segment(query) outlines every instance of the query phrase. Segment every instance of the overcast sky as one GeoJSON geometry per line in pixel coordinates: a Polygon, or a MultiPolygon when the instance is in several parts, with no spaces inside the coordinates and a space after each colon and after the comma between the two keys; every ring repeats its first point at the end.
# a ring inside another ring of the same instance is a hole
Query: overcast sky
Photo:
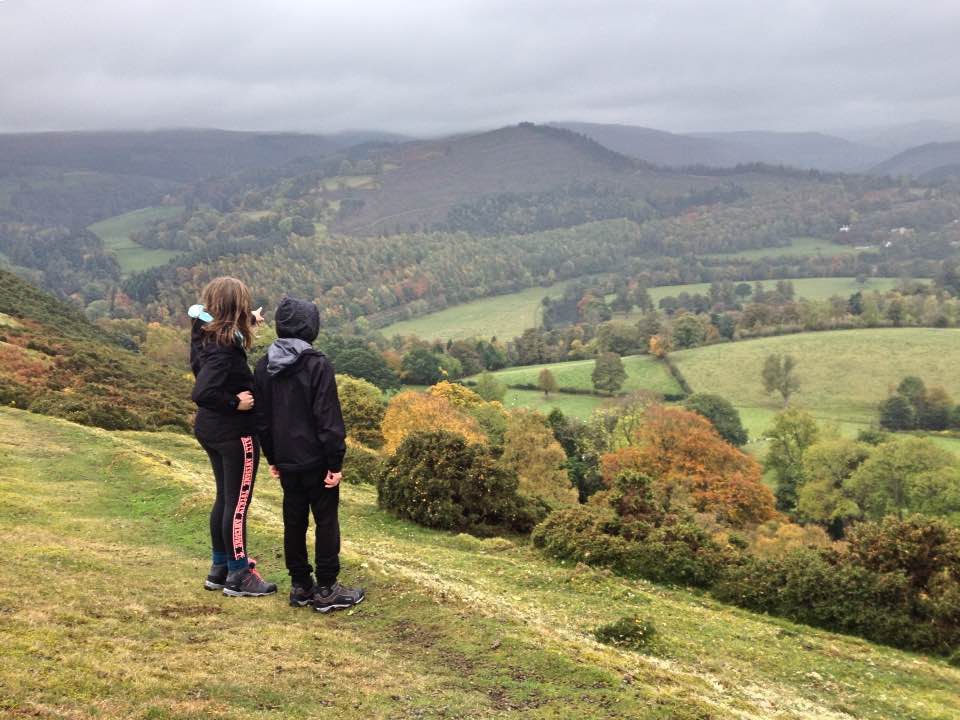
{"type": "Polygon", "coordinates": [[[581,120],[642,125],[677,131],[769,128],[787,130],[879,125],[927,118],[960,121],[960,0],[517,0],[474,0],[470,2],[329,0],[0,0],[0,131],[190,126],[317,131],[372,127],[422,135],[485,128],[521,121],[581,120]]]}

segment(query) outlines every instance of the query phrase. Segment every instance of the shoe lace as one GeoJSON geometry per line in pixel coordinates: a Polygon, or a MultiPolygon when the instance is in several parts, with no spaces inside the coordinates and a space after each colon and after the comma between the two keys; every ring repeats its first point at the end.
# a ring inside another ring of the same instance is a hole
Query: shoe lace
{"type": "Polygon", "coordinates": [[[262,582],[264,581],[262,577],[256,569],[254,565],[248,566],[250,575],[254,577],[258,580],[262,582]]]}

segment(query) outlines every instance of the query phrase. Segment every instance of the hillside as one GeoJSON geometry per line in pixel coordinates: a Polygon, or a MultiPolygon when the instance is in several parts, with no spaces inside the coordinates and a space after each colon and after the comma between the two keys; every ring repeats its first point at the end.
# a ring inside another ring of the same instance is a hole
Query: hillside
{"type": "Polygon", "coordinates": [[[580,133],[617,152],[655,164],[672,167],[684,167],[698,165],[710,167],[731,167],[743,164],[759,163],[829,171],[856,171],[865,169],[885,155],[881,150],[822,133],[753,131],[677,134],[638,126],[567,122],[555,125],[580,133]]]}
{"type": "Polygon", "coordinates": [[[24,408],[107,428],[153,429],[165,426],[187,429],[193,408],[189,400],[190,385],[183,373],[162,366],[131,350],[132,341],[108,334],[89,322],[72,307],[43,292],[9,272],[0,270],[0,402],[5,405],[24,408]]]}
{"type": "Polygon", "coordinates": [[[942,180],[949,176],[960,176],[960,141],[956,142],[930,143],[909,149],[873,167],[870,172],[876,175],[905,176],[918,178],[929,181],[942,180]]]}
{"type": "Polygon", "coordinates": [[[641,197],[650,192],[683,194],[697,188],[720,185],[717,180],[657,174],[638,162],[577,134],[558,128],[524,124],[473,135],[457,136],[440,140],[405,143],[387,148],[377,155],[385,170],[373,188],[352,193],[353,211],[341,213],[336,225],[340,231],[356,234],[394,233],[433,227],[445,223],[451,208],[458,204],[490,195],[545,192],[574,184],[594,184],[632,193],[641,197]]]}
{"type": "Polygon", "coordinates": [[[206,512],[213,495],[206,458],[191,437],[165,434],[110,433],[7,409],[0,411],[5,471],[0,487],[0,534],[8,559],[0,568],[0,627],[6,640],[0,653],[0,708],[13,716],[92,718],[299,718],[330,714],[346,718],[656,718],[675,720],[751,718],[911,718],[946,720],[960,712],[960,672],[944,662],[728,608],[701,596],[545,560],[521,542],[428,531],[383,515],[369,486],[346,485],[341,496],[346,581],[365,585],[369,599],[352,612],[323,616],[287,607],[281,560],[280,492],[276,483],[263,478],[251,510],[250,537],[266,576],[281,581],[281,597],[245,601],[203,591],[199,582],[207,568],[206,512]],[[658,631],[655,650],[645,655],[599,645],[589,636],[593,627],[633,612],[653,621],[658,631]],[[56,570],[57,593],[36,593],[36,577],[56,570]],[[49,511],[63,500],[62,478],[70,478],[70,514],[49,511]]]}

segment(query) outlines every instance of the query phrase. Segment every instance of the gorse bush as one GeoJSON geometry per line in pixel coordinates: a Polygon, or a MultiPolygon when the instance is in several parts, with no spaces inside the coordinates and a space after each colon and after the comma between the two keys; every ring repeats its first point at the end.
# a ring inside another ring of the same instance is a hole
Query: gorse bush
{"type": "Polygon", "coordinates": [[[642,619],[636,616],[626,616],[614,622],[597,627],[593,633],[596,640],[602,643],[635,651],[648,650],[656,638],[656,630],[652,620],[642,619]]]}
{"type": "Polygon", "coordinates": [[[348,437],[346,443],[346,451],[343,463],[343,481],[352,484],[372,484],[376,483],[382,460],[377,452],[348,437]]]}
{"type": "Polygon", "coordinates": [[[468,442],[458,434],[442,430],[411,433],[404,438],[394,454],[386,460],[378,476],[378,499],[380,506],[398,516],[428,527],[488,534],[504,529],[527,532],[546,512],[542,506],[523,500],[517,493],[517,479],[498,464],[486,446],[468,442]]]}

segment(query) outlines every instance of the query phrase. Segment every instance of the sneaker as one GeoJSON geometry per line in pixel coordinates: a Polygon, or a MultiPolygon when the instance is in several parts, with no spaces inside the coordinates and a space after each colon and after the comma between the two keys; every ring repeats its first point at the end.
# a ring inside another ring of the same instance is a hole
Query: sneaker
{"type": "MultiPolygon", "coordinates": [[[[204,584],[204,588],[211,591],[221,590],[225,587],[228,573],[227,564],[212,564],[209,572],[204,584]]],[[[256,566],[256,560],[251,558],[248,566],[252,568],[256,566]]]]}
{"type": "Polygon", "coordinates": [[[313,603],[314,610],[323,613],[327,613],[333,610],[349,608],[358,604],[364,599],[365,593],[363,589],[346,588],[338,582],[330,586],[321,586],[316,588],[313,603]]]}
{"type": "Polygon", "coordinates": [[[291,607],[303,607],[313,602],[319,589],[317,586],[312,584],[308,587],[297,585],[292,585],[289,597],[289,603],[291,607]]]}
{"type": "Polygon", "coordinates": [[[211,591],[222,590],[225,586],[228,573],[227,564],[212,564],[209,572],[204,583],[204,588],[211,591]]]}
{"type": "Polygon", "coordinates": [[[277,590],[276,584],[265,581],[256,570],[252,563],[247,568],[231,573],[227,577],[223,592],[224,596],[241,597],[256,597],[274,594],[277,590]]]}

